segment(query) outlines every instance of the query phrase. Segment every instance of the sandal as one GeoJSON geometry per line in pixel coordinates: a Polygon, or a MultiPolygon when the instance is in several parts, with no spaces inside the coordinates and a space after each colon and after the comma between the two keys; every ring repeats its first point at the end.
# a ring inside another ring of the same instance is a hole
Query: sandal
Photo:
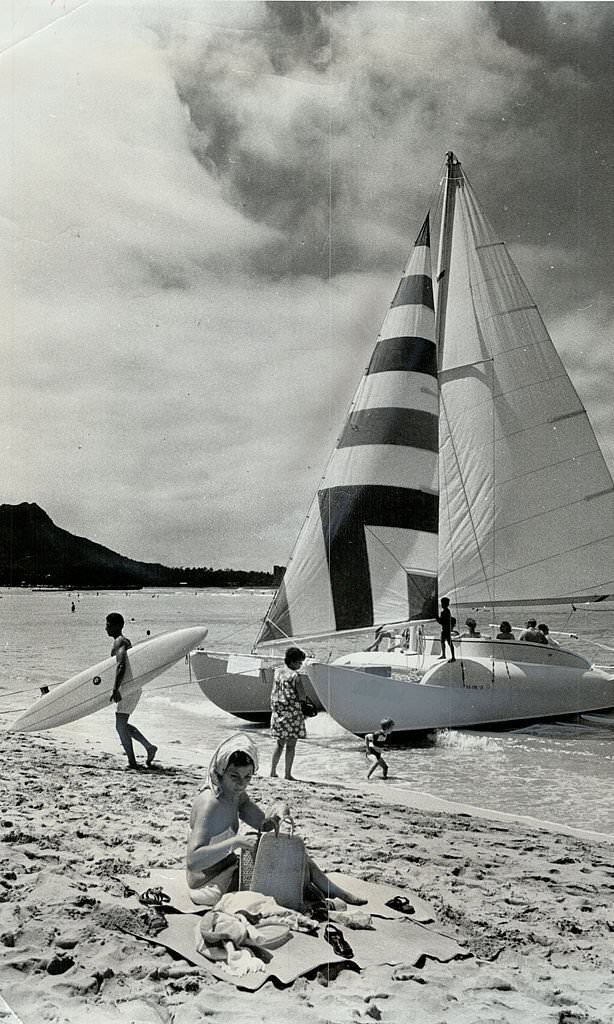
{"type": "Polygon", "coordinates": [[[161,886],[146,889],[139,897],[139,902],[147,906],[153,906],[172,902],[171,899],[163,890],[161,886]]]}
{"type": "Polygon", "coordinates": [[[320,923],[327,922],[329,919],[330,910],[324,899],[308,906],[306,913],[315,921],[320,923]]]}
{"type": "Polygon", "coordinates": [[[352,948],[346,940],[341,930],[332,923],[328,923],[324,929],[324,939],[330,944],[337,955],[350,960],[354,955],[352,948]]]}
{"type": "Polygon", "coordinates": [[[415,909],[406,896],[398,895],[385,902],[385,905],[390,908],[405,914],[410,915],[415,913],[415,909]]]}

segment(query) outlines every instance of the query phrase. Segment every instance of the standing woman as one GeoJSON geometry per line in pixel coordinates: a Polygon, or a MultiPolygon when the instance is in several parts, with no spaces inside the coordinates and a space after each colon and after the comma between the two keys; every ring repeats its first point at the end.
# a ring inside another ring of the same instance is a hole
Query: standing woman
{"type": "Polygon", "coordinates": [[[299,673],[307,655],[297,647],[289,647],[285,654],[285,665],[275,670],[271,698],[271,731],[276,740],[276,747],[273,753],[271,767],[271,777],[277,777],[277,768],[285,747],[285,779],[293,780],[292,767],[294,761],[297,738],[307,738],[301,705],[304,695],[299,673]]]}

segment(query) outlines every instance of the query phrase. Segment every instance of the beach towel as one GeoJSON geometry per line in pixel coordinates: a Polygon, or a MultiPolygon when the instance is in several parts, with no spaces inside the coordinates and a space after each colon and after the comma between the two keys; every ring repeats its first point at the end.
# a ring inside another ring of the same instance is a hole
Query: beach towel
{"type": "Polygon", "coordinates": [[[147,935],[139,936],[147,941],[164,947],[175,954],[240,988],[256,991],[271,977],[284,986],[290,984],[300,976],[327,965],[345,964],[356,970],[385,964],[395,966],[401,964],[418,968],[429,958],[445,963],[455,959],[464,959],[472,955],[449,936],[408,919],[401,920],[379,919],[374,921],[375,931],[352,931],[350,936],[352,955],[350,959],[338,955],[323,936],[326,925],[321,924],[317,935],[310,935],[300,932],[293,932],[289,940],[279,948],[269,951],[268,961],[245,974],[233,973],[226,963],[212,961],[197,950],[200,921],[199,916],[188,914],[168,916],[166,928],[155,936],[147,935]]]}

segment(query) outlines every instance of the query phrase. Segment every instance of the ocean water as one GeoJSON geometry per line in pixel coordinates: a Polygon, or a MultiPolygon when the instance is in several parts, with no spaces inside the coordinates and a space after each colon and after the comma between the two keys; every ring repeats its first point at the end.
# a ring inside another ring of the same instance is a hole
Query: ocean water
{"type": "MultiPolygon", "coordinates": [[[[614,835],[614,729],[562,722],[534,725],[502,732],[464,730],[437,732],[426,746],[394,747],[388,754],[393,786],[489,809],[614,835]]],[[[111,643],[105,632],[105,615],[112,610],[120,611],[126,619],[125,632],[134,642],[164,631],[195,625],[208,626],[207,646],[248,651],[272,596],[268,590],[179,590],[77,592],[0,589],[0,728],[9,724],[16,712],[30,705],[38,696],[40,686],[56,684],[108,655],[111,643]]],[[[264,771],[273,746],[267,729],[240,721],[212,705],[190,678],[188,665],[182,661],[148,685],[133,719],[159,748],[162,762],[205,767],[213,749],[227,734],[244,728],[254,737],[261,751],[264,771]]],[[[308,740],[298,744],[295,774],[353,787],[362,782],[365,765],[362,743],[322,713],[307,723],[308,740]]],[[[550,628],[579,634],[564,643],[599,664],[614,665],[614,606],[608,604],[575,611],[548,612],[550,628]]],[[[50,732],[87,749],[113,752],[122,758],[112,708],[50,732]]],[[[479,628],[487,632],[488,615],[479,617],[479,628]]],[[[388,784],[378,781],[368,784],[373,791],[388,784]]]]}

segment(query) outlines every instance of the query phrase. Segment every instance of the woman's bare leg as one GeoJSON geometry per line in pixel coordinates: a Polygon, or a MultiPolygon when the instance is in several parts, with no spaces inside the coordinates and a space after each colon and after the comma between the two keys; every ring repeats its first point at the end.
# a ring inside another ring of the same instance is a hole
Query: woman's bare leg
{"type": "Polygon", "coordinates": [[[292,767],[294,760],[296,749],[296,738],[286,740],[285,769],[285,778],[291,780],[295,777],[292,776],[292,767]]]}
{"type": "Polygon", "coordinates": [[[270,777],[277,778],[277,768],[286,742],[278,739],[272,757],[270,777]]]}
{"type": "Polygon", "coordinates": [[[309,874],[309,879],[323,894],[326,898],[339,898],[348,904],[357,905],[362,905],[368,900],[357,897],[330,880],[311,858],[307,858],[307,862],[309,874]]]}

